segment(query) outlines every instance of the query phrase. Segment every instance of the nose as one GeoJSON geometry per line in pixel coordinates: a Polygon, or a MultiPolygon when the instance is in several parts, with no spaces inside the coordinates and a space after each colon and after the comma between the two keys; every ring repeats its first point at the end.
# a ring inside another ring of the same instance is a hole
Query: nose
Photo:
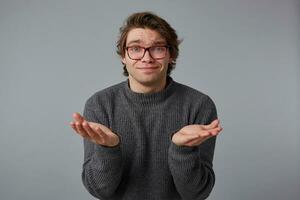
{"type": "Polygon", "coordinates": [[[148,48],[145,52],[145,53],[141,60],[143,62],[153,62],[153,59],[151,55],[150,54],[149,50],[148,48]]]}

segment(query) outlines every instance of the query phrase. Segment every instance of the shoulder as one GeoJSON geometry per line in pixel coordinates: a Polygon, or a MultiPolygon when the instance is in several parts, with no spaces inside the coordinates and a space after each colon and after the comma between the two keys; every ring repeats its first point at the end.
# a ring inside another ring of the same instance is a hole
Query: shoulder
{"type": "Polygon", "coordinates": [[[180,91],[180,96],[184,96],[182,100],[183,100],[184,107],[188,110],[192,119],[191,124],[208,124],[217,118],[217,109],[214,102],[211,97],[204,93],[188,86],[178,83],[178,91],[180,91]]]}
{"type": "Polygon", "coordinates": [[[193,104],[206,104],[207,106],[214,107],[214,103],[211,97],[203,92],[191,87],[184,84],[180,83],[174,81],[175,86],[178,94],[179,95],[184,98],[184,100],[192,103],[193,104]]]}
{"type": "Polygon", "coordinates": [[[111,102],[120,92],[126,83],[126,81],[123,81],[123,82],[116,84],[98,91],[93,94],[88,98],[86,102],[86,106],[98,106],[105,105],[111,102]]]}

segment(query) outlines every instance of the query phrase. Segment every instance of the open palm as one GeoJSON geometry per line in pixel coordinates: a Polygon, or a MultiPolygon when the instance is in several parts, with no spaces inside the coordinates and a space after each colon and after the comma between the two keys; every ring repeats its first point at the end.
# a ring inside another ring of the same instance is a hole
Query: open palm
{"type": "Polygon", "coordinates": [[[179,146],[197,146],[199,145],[211,137],[216,136],[222,131],[222,128],[220,127],[220,123],[218,119],[217,119],[212,122],[212,123],[208,125],[204,125],[194,124],[185,126],[173,135],[172,140],[172,142],[179,146]]]}
{"type": "Polygon", "coordinates": [[[101,124],[92,122],[89,122],[82,117],[79,113],[74,113],[73,116],[73,122],[70,123],[71,127],[75,130],[75,132],[82,136],[84,138],[88,139],[97,144],[98,144],[111,147],[118,145],[120,141],[118,136],[105,126],[101,124]]]}

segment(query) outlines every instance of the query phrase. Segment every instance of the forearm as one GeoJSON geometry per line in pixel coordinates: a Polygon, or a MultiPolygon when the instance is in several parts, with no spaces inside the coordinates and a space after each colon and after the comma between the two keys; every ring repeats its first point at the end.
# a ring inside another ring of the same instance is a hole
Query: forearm
{"type": "Polygon", "coordinates": [[[199,200],[206,199],[209,195],[213,187],[215,182],[215,178],[211,163],[202,160],[199,154],[199,147],[186,147],[178,146],[173,143],[171,143],[169,150],[169,154],[168,161],[170,170],[173,177],[174,182],[178,191],[183,199],[195,200],[199,200]]]}
{"type": "Polygon", "coordinates": [[[86,159],[83,165],[82,178],[83,183],[87,190],[94,196],[98,198],[102,198],[104,199],[108,198],[114,194],[121,180],[122,174],[122,160],[120,146],[115,147],[111,148],[109,147],[105,147],[97,145],[94,149],[92,156],[86,159]]]}

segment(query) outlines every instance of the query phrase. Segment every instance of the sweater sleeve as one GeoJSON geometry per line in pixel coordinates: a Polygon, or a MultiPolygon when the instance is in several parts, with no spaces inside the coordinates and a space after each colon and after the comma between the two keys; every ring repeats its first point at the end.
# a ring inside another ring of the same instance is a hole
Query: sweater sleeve
{"type": "MultiPolygon", "coordinates": [[[[215,177],[214,172],[212,167],[213,165],[212,163],[215,145],[216,137],[212,137],[201,144],[197,147],[190,147],[178,146],[172,142],[171,143],[169,149],[169,154],[168,161],[170,170],[176,187],[181,196],[185,200],[199,200],[206,199],[209,195],[213,188],[215,181],[215,177]]],[[[207,96],[204,104],[201,108],[196,117],[194,124],[208,124],[217,118],[217,113],[216,108],[212,100],[207,96]]]]}
{"type": "MultiPolygon", "coordinates": [[[[85,187],[92,196],[99,198],[106,199],[113,195],[117,188],[121,180],[122,174],[122,161],[120,145],[113,147],[107,147],[95,144],[87,139],[84,139],[84,160],[82,174],[82,180],[85,187]]],[[[99,109],[99,107],[93,103],[94,99],[89,99],[85,106],[84,113],[84,117],[89,121],[100,123],[108,127],[109,127],[108,118],[103,110],[99,109]]]]}

